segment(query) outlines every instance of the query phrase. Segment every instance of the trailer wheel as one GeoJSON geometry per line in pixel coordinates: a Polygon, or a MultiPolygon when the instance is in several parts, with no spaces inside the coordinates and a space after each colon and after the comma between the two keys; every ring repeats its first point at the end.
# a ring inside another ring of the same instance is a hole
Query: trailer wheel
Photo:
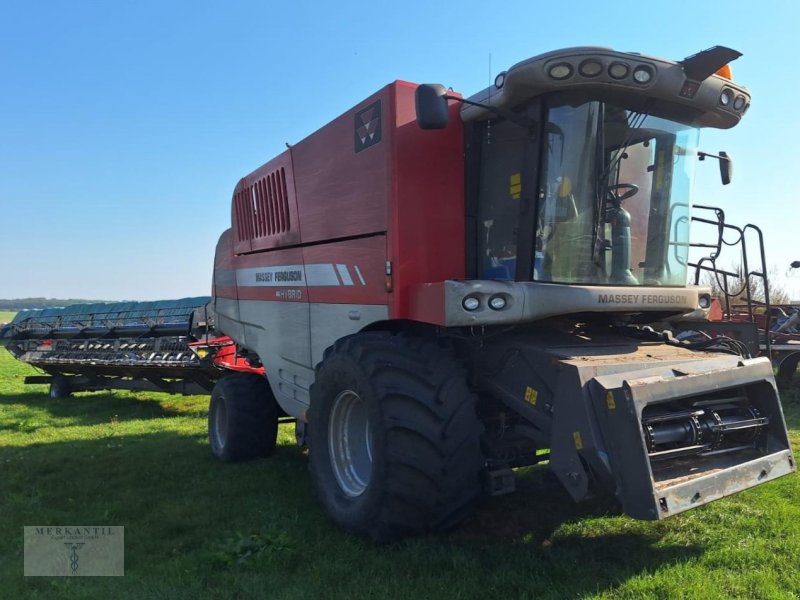
{"type": "Polygon", "coordinates": [[[788,387],[792,385],[793,380],[797,367],[800,362],[800,353],[794,352],[784,357],[779,364],[776,379],[777,384],[783,387],[788,387]]]}
{"type": "Polygon", "coordinates": [[[208,419],[209,441],[213,455],[221,460],[228,462],[243,461],[270,455],[275,450],[278,422],[278,405],[265,378],[256,374],[242,373],[236,373],[222,377],[214,387],[211,398],[208,419]]]}
{"type": "Polygon", "coordinates": [[[310,467],[319,500],[334,522],[353,533],[381,541],[452,528],[466,516],[480,490],[479,476],[483,463],[479,442],[482,429],[475,412],[476,397],[468,388],[464,372],[446,350],[430,340],[389,332],[366,332],[342,339],[329,349],[317,369],[308,416],[310,467]]]}
{"type": "Polygon", "coordinates": [[[55,375],[52,379],[49,388],[49,396],[53,399],[60,399],[69,397],[72,392],[69,380],[68,378],[62,375],[55,375]]]}

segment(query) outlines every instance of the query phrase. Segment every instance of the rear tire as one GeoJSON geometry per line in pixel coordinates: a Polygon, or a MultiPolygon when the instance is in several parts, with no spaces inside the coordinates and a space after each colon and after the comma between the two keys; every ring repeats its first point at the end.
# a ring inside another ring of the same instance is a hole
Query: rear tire
{"type": "Polygon", "coordinates": [[[55,375],[52,379],[49,388],[49,396],[53,399],[62,399],[71,396],[72,391],[69,380],[66,376],[60,375],[55,375]]]}
{"type": "Polygon", "coordinates": [[[213,455],[219,459],[228,462],[237,462],[267,456],[273,453],[276,445],[278,421],[278,405],[265,378],[256,374],[242,373],[235,373],[224,377],[217,382],[212,393],[209,410],[208,421],[209,441],[213,455]]]}
{"type": "Polygon", "coordinates": [[[319,499],[332,520],[350,532],[383,542],[412,535],[449,530],[466,516],[480,490],[479,475],[483,465],[479,442],[482,429],[475,412],[475,397],[468,388],[464,372],[446,350],[431,340],[388,332],[366,332],[342,339],[326,352],[312,385],[308,424],[311,472],[319,499]]]}

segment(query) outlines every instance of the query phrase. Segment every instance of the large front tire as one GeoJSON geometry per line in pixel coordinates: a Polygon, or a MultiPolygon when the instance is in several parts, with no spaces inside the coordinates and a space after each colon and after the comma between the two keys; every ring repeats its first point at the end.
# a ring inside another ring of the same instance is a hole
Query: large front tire
{"type": "Polygon", "coordinates": [[[319,500],[333,521],[350,532],[381,541],[449,529],[464,519],[480,490],[479,476],[483,463],[479,442],[482,429],[475,412],[475,397],[468,388],[464,372],[446,350],[431,340],[388,332],[367,332],[344,338],[329,350],[317,370],[308,416],[310,467],[319,500]]]}
{"type": "Polygon", "coordinates": [[[212,392],[208,418],[209,440],[212,452],[218,459],[228,462],[243,461],[270,455],[275,450],[278,424],[278,405],[265,378],[256,374],[234,373],[221,378],[216,384],[212,392]]]}

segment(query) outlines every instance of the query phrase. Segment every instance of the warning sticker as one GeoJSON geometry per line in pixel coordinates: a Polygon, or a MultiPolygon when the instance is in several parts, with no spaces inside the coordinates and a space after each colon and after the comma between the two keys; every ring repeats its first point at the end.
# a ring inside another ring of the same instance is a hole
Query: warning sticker
{"type": "Polygon", "coordinates": [[[538,394],[537,390],[533,389],[532,387],[528,386],[526,389],[524,397],[525,401],[535,406],[538,398],[538,394]]]}
{"type": "Polygon", "coordinates": [[[521,195],[521,173],[515,173],[510,176],[509,186],[509,192],[513,200],[514,199],[519,199],[521,195]]]}

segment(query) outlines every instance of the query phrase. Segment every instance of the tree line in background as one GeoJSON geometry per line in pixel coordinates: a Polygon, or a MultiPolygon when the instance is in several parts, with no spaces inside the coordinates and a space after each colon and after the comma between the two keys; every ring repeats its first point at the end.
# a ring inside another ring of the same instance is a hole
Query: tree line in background
{"type": "MultiPolygon", "coordinates": [[[[745,277],[744,268],[739,264],[733,273],[727,277],[727,290],[731,296],[731,304],[742,304],[747,302],[747,284],[749,280],[751,299],[757,303],[763,303],[765,299],[765,278],[751,274],[749,278],[745,277]]],[[[777,267],[772,267],[767,274],[767,279],[769,286],[770,305],[783,305],[790,304],[791,300],[788,290],[779,283],[779,273],[777,267]]],[[[724,296],[723,286],[726,282],[722,274],[706,272],[701,280],[701,284],[709,286],[713,296],[722,300],[724,296]]]]}
{"type": "Polygon", "coordinates": [[[22,299],[0,299],[0,310],[5,311],[18,311],[28,309],[38,309],[59,307],[63,307],[78,304],[88,303],[111,302],[107,300],[66,299],[40,298],[24,298],[22,299]]]}
{"type": "MultiPolygon", "coordinates": [[[[108,300],[67,299],[38,298],[8,299],[0,299],[0,311],[18,311],[28,309],[39,309],[70,306],[76,304],[110,302],[120,302],[108,300]]],[[[744,268],[740,265],[735,268],[734,276],[729,276],[727,281],[729,293],[733,294],[732,303],[746,302],[744,268]]],[[[788,289],[778,283],[778,269],[774,267],[767,274],[769,282],[770,300],[771,304],[790,304],[788,289]]],[[[712,295],[721,299],[724,295],[722,291],[723,278],[721,274],[707,273],[701,279],[701,284],[711,287],[712,295]]],[[[750,281],[752,299],[758,302],[764,302],[764,282],[763,278],[751,276],[750,281]]]]}

